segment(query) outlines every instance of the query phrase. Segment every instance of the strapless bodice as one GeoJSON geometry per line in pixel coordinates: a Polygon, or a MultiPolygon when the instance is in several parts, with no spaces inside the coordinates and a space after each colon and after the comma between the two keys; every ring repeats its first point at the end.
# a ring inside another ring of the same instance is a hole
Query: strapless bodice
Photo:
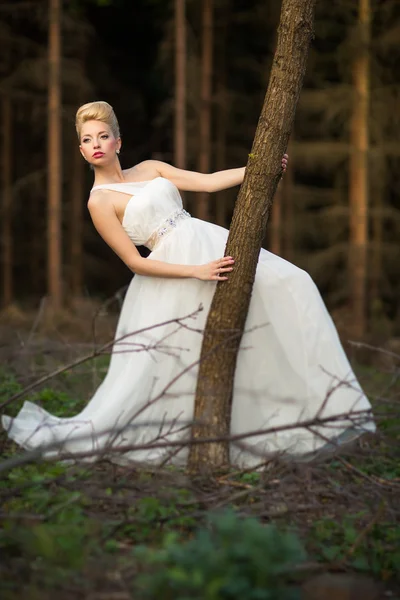
{"type": "Polygon", "coordinates": [[[135,245],[146,245],[151,251],[185,219],[191,217],[183,208],[181,196],[176,186],[167,179],[162,177],[158,177],[152,180],[140,182],[129,182],[113,184],[104,184],[93,187],[92,191],[99,189],[107,189],[127,194],[131,196],[126,207],[122,223],[123,227],[130,238],[135,245]]]}

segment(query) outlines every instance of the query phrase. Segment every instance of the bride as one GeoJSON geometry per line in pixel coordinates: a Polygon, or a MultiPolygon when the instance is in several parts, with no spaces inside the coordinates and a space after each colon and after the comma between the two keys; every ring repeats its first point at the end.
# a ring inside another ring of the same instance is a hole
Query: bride
{"type": "MultiPolygon", "coordinates": [[[[121,146],[119,127],[114,111],[108,103],[102,101],[84,104],[77,110],[76,125],[82,157],[94,167],[95,180],[87,206],[98,233],[135,275],[128,289],[119,319],[108,372],[103,382],[80,414],[69,418],[59,418],[26,401],[16,418],[2,417],[3,426],[14,441],[28,449],[41,449],[44,456],[84,456],[106,454],[113,460],[155,463],[169,459],[176,464],[186,464],[187,447],[167,449],[166,441],[180,442],[188,438],[194,411],[194,397],[203,330],[217,281],[225,281],[234,267],[234,257],[223,257],[228,231],[216,225],[193,218],[183,209],[179,190],[213,192],[241,184],[244,176],[244,167],[207,174],[185,171],[156,160],[147,160],[123,172],[118,157],[121,146]],[[145,245],[151,252],[147,258],[141,257],[135,245],[145,245]]],[[[332,321],[315,285],[307,273],[272,253],[261,249],[246,326],[239,353],[235,377],[231,419],[231,434],[272,429],[276,431],[249,437],[242,446],[231,445],[231,460],[234,464],[250,466],[260,463],[260,456],[277,452],[309,458],[328,447],[375,429],[368,402],[349,364],[332,321]],[[316,417],[332,420],[312,427],[282,428],[316,417]]],[[[286,154],[281,165],[286,167],[286,154]]]]}

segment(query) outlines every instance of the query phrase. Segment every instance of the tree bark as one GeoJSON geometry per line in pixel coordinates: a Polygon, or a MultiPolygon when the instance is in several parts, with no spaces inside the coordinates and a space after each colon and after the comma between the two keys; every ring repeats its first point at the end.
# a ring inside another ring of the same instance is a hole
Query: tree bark
{"type": "Polygon", "coordinates": [[[11,172],[12,148],[12,115],[11,100],[9,96],[4,95],[2,98],[2,129],[3,133],[2,148],[2,233],[2,280],[3,284],[2,289],[2,306],[5,307],[12,303],[13,299],[13,259],[12,236],[12,176],[11,172]]]}
{"type": "Polygon", "coordinates": [[[357,338],[362,338],[366,331],[366,299],[368,232],[368,200],[369,190],[368,169],[369,147],[369,132],[368,127],[370,96],[369,54],[371,7],[370,0],[359,0],[359,24],[361,43],[353,64],[353,75],[354,89],[353,112],[351,122],[351,145],[349,193],[350,217],[349,283],[351,304],[353,316],[353,335],[357,338]]]}
{"type": "MultiPolygon", "coordinates": [[[[281,175],[281,159],[287,147],[306,67],[308,49],[313,29],[313,19],[315,0],[283,0],[277,44],[267,92],[247,165],[245,177],[237,199],[225,254],[235,256],[235,267],[228,281],[218,284],[209,313],[203,340],[195,403],[195,421],[192,432],[194,439],[212,435],[227,435],[229,431],[234,376],[238,351],[246,320],[260,250],[273,197],[281,175]]],[[[225,442],[191,445],[189,466],[192,470],[217,469],[229,463],[229,445],[225,442]]]]}
{"type": "MultiPolygon", "coordinates": [[[[202,41],[201,80],[201,95],[199,144],[199,171],[203,173],[208,173],[210,169],[211,139],[212,88],[213,43],[213,0],[203,0],[202,41]]],[[[209,194],[206,192],[200,192],[197,197],[195,214],[199,218],[205,220],[209,220],[209,194]]]]}
{"type": "Polygon", "coordinates": [[[174,160],[175,166],[182,169],[186,169],[186,27],[185,8],[186,0],[175,0],[175,113],[174,160]]]}
{"type": "Polygon", "coordinates": [[[61,256],[61,207],[62,185],[61,154],[61,90],[60,69],[61,53],[60,49],[61,27],[61,7],[60,0],[49,0],[49,39],[48,52],[49,70],[48,93],[48,212],[47,216],[48,222],[48,239],[47,256],[48,266],[47,270],[48,292],[52,308],[56,310],[61,309],[62,299],[61,256]]]}
{"type": "Polygon", "coordinates": [[[83,223],[84,191],[84,163],[81,154],[74,145],[72,158],[73,164],[73,176],[71,179],[71,207],[69,223],[70,269],[70,290],[72,298],[77,298],[82,296],[83,279],[83,223]]]}

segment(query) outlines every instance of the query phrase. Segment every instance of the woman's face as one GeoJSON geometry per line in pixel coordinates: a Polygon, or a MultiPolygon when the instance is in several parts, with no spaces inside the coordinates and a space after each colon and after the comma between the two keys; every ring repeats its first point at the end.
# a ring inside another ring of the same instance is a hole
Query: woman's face
{"type": "Polygon", "coordinates": [[[121,138],[115,138],[109,125],[103,122],[95,120],[89,120],[82,127],[80,137],[80,150],[83,156],[90,164],[95,165],[104,166],[115,161],[117,149],[118,151],[121,145],[121,138]]]}

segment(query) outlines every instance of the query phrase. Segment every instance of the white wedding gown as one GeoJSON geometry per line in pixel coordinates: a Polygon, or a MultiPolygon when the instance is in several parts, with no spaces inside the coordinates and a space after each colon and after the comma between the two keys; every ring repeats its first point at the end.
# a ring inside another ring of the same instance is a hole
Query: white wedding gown
{"type": "MultiPolygon", "coordinates": [[[[166,447],[166,441],[180,442],[190,436],[189,424],[193,417],[197,367],[187,368],[200,357],[203,330],[216,283],[191,279],[169,279],[135,275],[129,287],[120,316],[109,369],[105,379],[81,413],[71,418],[57,418],[31,402],[26,402],[15,419],[2,416],[2,422],[10,437],[27,449],[42,449],[44,457],[60,453],[71,455],[102,451],[119,463],[123,455],[112,455],[113,447],[130,446],[130,450],[123,454],[124,461],[156,463],[168,460],[176,464],[186,464],[187,448],[166,447]],[[192,314],[196,315],[181,322],[164,323],[192,314]],[[201,304],[204,310],[196,313],[201,304]]],[[[231,462],[237,465],[253,466],[260,463],[262,455],[279,452],[302,456],[314,452],[347,430],[356,436],[375,429],[368,401],[357,381],[339,340],[334,324],[314,283],[306,272],[268,251],[261,250],[250,307],[236,369],[231,419],[231,434],[237,434],[274,428],[279,430],[243,439],[246,447],[231,444],[231,462]],[[320,410],[322,418],[362,411],[355,420],[340,419],[319,427],[282,430],[282,426],[315,417],[320,410]]],[[[151,181],[97,186],[130,195],[122,225],[134,244],[147,246],[152,252],[147,259],[179,264],[203,264],[223,256],[228,233],[224,228],[193,218],[183,210],[179,191],[169,180],[159,177],[151,181]]]]}

